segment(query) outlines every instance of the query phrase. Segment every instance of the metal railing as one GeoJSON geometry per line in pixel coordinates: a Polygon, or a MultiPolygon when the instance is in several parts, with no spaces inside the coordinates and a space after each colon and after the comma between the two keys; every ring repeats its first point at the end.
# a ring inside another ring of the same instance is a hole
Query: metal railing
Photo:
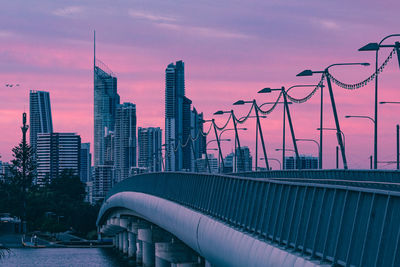
{"type": "Polygon", "coordinates": [[[317,260],[335,265],[350,266],[400,266],[399,240],[400,236],[400,192],[337,184],[328,184],[305,182],[301,180],[280,180],[231,176],[188,173],[153,173],[134,176],[119,183],[112,188],[107,198],[119,192],[128,191],[141,192],[170,200],[208,215],[242,231],[247,232],[274,245],[317,260]]]}

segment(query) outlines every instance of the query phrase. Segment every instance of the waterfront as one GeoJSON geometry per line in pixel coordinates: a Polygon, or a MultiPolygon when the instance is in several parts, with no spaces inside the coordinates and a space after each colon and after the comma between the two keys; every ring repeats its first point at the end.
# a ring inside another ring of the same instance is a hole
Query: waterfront
{"type": "Polygon", "coordinates": [[[127,266],[127,262],[118,257],[118,256],[113,249],[95,248],[49,248],[37,249],[13,248],[10,254],[1,259],[0,260],[0,266],[5,266],[9,267],[13,266],[24,267],[37,266],[46,267],[50,267],[58,266],[56,267],[83,266],[87,267],[90,266],[99,266],[103,267],[114,266],[127,266]]]}

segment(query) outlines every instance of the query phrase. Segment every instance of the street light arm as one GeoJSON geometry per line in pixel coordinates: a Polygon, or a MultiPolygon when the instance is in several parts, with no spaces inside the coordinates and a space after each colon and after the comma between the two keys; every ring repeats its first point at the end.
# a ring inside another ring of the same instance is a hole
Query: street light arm
{"type": "Polygon", "coordinates": [[[371,120],[375,125],[375,121],[372,117],[359,115],[346,115],[345,118],[365,118],[371,120]]]}
{"type": "Polygon", "coordinates": [[[328,72],[328,69],[334,66],[344,66],[349,65],[347,66],[355,65],[368,66],[371,64],[367,63],[334,63],[336,64],[332,64],[325,68],[325,72],[328,72]]]}

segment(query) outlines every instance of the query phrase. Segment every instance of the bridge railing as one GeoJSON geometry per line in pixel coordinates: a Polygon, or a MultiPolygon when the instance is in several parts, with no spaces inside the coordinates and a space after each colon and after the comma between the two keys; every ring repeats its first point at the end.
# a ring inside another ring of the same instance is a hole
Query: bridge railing
{"type": "Polygon", "coordinates": [[[327,179],[348,180],[386,182],[391,183],[400,183],[400,171],[394,170],[361,170],[327,169],[322,170],[314,169],[305,169],[303,170],[275,170],[267,171],[247,172],[235,173],[229,174],[236,176],[258,178],[295,178],[318,179],[327,179]]]}
{"type": "Polygon", "coordinates": [[[325,262],[346,266],[400,266],[399,240],[400,236],[400,194],[396,192],[367,188],[328,184],[322,184],[266,179],[256,179],[239,177],[186,173],[155,173],[135,176],[119,183],[111,190],[108,196],[125,191],[141,192],[170,200],[206,214],[231,226],[252,234],[273,244],[325,262]]]}

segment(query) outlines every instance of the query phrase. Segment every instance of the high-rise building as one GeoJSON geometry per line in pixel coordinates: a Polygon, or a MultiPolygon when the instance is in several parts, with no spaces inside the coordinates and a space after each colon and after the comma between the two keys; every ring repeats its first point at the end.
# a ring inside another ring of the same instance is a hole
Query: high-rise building
{"type": "Polygon", "coordinates": [[[37,135],[40,133],[53,133],[53,128],[51,110],[50,99],[49,92],[31,90],[30,93],[30,127],[30,144],[35,154],[36,149],[37,135]]]}
{"type": "Polygon", "coordinates": [[[99,60],[95,59],[94,64],[94,166],[103,165],[105,161],[105,138],[104,138],[109,131],[114,131],[116,108],[120,102],[120,98],[117,92],[117,79],[115,75],[106,65],[99,60]]]}
{"type": "Polygon", "coordinates": [[[137,149],[136,140],[136,105],[132,103],[126,103],[117,106],[116,113],[115,123],[114,140],[114,153],[115,175],[115,181],[119,182],[129,177],[129,173],[131,168],[136,166],[136,160],[137,158],[136,153],[137,149]]]}
{"type": "Polygon", "coordinates": [[[143,128],[139,127],[138,130],[138,146],[139,148],[138,167],[148,168],[146,169],[150,172],[157,172],[161,171],[162,161],[162,132],[159,127],[155,128],[151,127],[147,128],[143,128]]]}
{"type": "Polygon", "coordinates": [[[55,178],[64,170],[72,170],[74,175],[80,175],[80,158],[81,140],[80,136],[74,133],[39,133],[37,137],[37,177],[35,183],[40,185],[55,178]]]}
{"type": "Polygon", "coordinates": [[[193,153],[192,166],[191,170],[194,171],[201,171],[198,169],[196,170],[196,165],[197,159],[201,159],[202,157],[206,152],[206,136],[202,135],[203,131],[203,113],[198,113],[196,109],[194,107],[191,113],[191,135],[194,139],[193,144],[192,142],[193,149],[193,153]]]}
{"type": "Polygon", "coordinates": [[[111,165],[97,165],[99,166],[95,166],[93,175],[92,194],[92,200],[93,202],[97,202],[102,201],[105,197],[107,193],[111,188],[113,185],[114,176],[113,178],[114,171],[114,167],[111,165]]]}
{"type": "Polygon", "coordinates": [[[91,181],[91,158],[90,147],[90,143],[83,143],[81,144],[80,155],[80,177],[81,181],[85,183],[91,181]]]}
{"type": "Polygon", "coordinates": [[[190,133],[190,109],[191,101],[185,97],[185,89],[184,66],[183,61],[177,61],[176,64],[170,63],[165,70],[165,132],[166,154],[166,171],[175,171],[185,169],[191,169],[192,162],[191,164],[190,146],[186,149],[182,149],[182,146],[177,144],[182,144],[182,142],[186,142],[187,138],[185,139],[190,133]]]}
{"type": "Polygon", "coordinates": [[[300,155],[298,160],[297,162],[296,157],[292,156],[288,157],[285,157],[285,169],[318,169],[318,157],[309,156],[305,155],[300,155]]]}
{"type": "MultiPolygon", "coordinates": [[[[232,152],[231,151],[224,159],[224,169],[221,171],[224,173],[232,173],[233,171],[234,162],[235,154],[232,152]]],[[[221,167],[222,169],[222,166],[221,167]]]]}
{"type": "Polygon", "coordinates": [[[181,154],[179,155],[179,159],[180,159],[182,163],[181,167],[182,166],[179,170],[190,171],[192,170],[192,157],[193,159],[192,152],[192,140],[190,140],[191,130],[191,107],[192,101],[186,97],[183,98],[182,121],[182,135],[178,137],[181,141],[182,147],[181,154]]]}
{"type": "Polygon", "coordinates": [[[195,163],[196,163],[198,173],[199,172],[205,172],[218,173],[218,159],[212,154],[207,154],[207,158],[205,154],[203,154],[201,158],[196,159],[195,163]]]}
{"type": "Polygon", "coordinates": [[[236,172],[243,172],[252,171],[252,156],[251,156],[249,148],[247,146],[243,146],[239,151],[239,148],[236,148],[236,158],[234,158],[235,173],[236,172]],[[242,153],[240,151],[241,149],[242,153]]]}
{"type": "Polygon", "coordinates": [[[93,64],[94,80],[94,154],[93,193],[93,199],[99,199],[105,196],[107,192],[111,187],[114,178],[113,174],[114,168],[113,163],[114,165],[114,133],[116,109],[120,102],[120,98],[117,92],[117,79],[115,75],[106,65],[96,58],[95,47],[95,39],[94,42],[94,60],[93,64]]]}

